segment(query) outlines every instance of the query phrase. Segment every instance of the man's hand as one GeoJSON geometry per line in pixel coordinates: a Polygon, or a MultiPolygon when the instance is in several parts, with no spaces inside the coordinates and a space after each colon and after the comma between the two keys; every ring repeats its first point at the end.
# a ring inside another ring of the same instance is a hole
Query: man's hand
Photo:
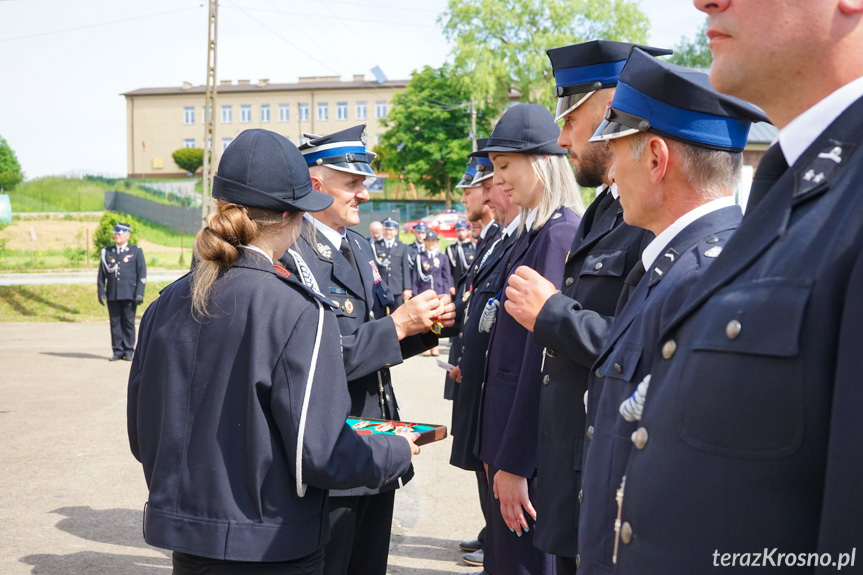
{"type": "Polygon", "coordinates": [[[410,445],[411,453],[411,459],[413,460],[415,456],[420,453],[420,447],[415,444],[415,442],[420,436],[420,434],[415,432],[396,432],[396,434],[406,439],[410,445]]]}
{"type": "Polygon", "coordinates": [[[444,295],[439,297],[440,307],[434,312],[437,319],[443,327],[450,327],[454,325],[456,316],[455,310],[455,306],[449,296],[444,295]]]}
{"type": "Polygon", "coordinates": [[[98,294],[98,300],[100,304],[100,305],[105,306],[106,304],[106,296],[100,294],[99,296],[98,294]]]}
{"type": "Polygon", "coordinates": [[[507,526],[520,537],[522,530],[528,533],[529,527],[523,511],[526,511],[536,521],[536,513],[529,499],[526,478],[503,471],[498,470],[493,479],[493,487],[495,496],[499,499],[500,503],[501,514],[507,526]]]}
{"type": "Polygon", "coordinates": [[[403,291],[403,300],[406,302],[411,299],[412,295],[412,291],[408,289],[404,290],[403,291]]]}
{"type": "Polygon", "coordinates": [[[506,311],[521,325],[529,331],[533,332],[537,316],[549,298],[557,292],[554,285],[534,270],[526,266],[521,266],[516,269],[515,273],[510,276],[506,290],[507,299],[504,304],[506,311]]]}
{"type": "Polygon", "coordinates": [[[455,382],[461,384],[462,378],[460,366],[455,366],[449,373],[449,377],[455,382]]]}
{"type": "Polygon", "coordinates": [[[450,287],[450,296],[453,297],[456,295],[456,288],[454,287],[450,287]]]}
{"type": "MultiPolygon", "coordinates": [[[[436,317],[440,318],[440,314],[445,314],[447,306],[443,304],[433,290],[428,290],[413,297],[403,305],[396,309],[391,315],[396,328],[398,340],[402,340],[407,337],[429,331],[436,317]]],[[[452,319],[450,325],[454,322],[454,306],[450,303],[452,310],[452,319]]]]}
{"type": "Polygon", "coordinates": [[[143,304],[144,298],[144,296],[142,295],[138,295],[137,297],[136,295],[135,301],[136,305],[140,305],[143,304]]]}

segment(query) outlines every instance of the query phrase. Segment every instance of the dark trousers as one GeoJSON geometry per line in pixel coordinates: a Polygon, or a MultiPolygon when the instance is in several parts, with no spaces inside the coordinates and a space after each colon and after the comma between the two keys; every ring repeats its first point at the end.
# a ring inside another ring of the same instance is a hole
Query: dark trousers
{"type": "Polygon", "coordinates": [[[115,355],[119,355],[132,354],[135,346],[135,318],[136,306],[134,300],[118,300],[116,301],[108,301],[107,306],[109,314],[112,342],[112,348],[115,355]]]}
{"type": "Polygon", "coordinates": [[[386,575],[395,493],[395,489],[387,492],[373,495],[340,497],[329,497],[331,534],[331,539],[325,547],[324,575],[386,575]]]}
{"type": "Polygon", "coordinates": [[[257,562],[230,561],[200,557],[173,551],[173,575],[180,575],[294,575],[322,575],[323,569],[324,549],[320,548],[309,555],[292,561],[263,563],[257,562]]]}
{"type": "Polygon", "coordinates": [[[395,308],[399,307],[404,304],[404,300],[403,295],[401,292],[397,294],[395,293],[392,294],[395,302],[395,308]]]}
{"type": "MultiPolygon", "coordinates": [[[[498,470],[489,464],[489,482],[487,502],[488,521],[484,547],[484,570],[494,575],[555,575],[555,565],[554,556],[545,553],[533,546],[533,538],[535,531],[535,521],[524,511],[530,530],[519,537],[506,526],[500,511],[500,502],[493,496],[494,475],[498,470]]],[[[535,501],[535,478],[528,479],[528,493],[531,501],[535,501]]]]}
{"type": "Polygon", "coordinates": [[[482,512],[485,520],[485,524],[477,536],[477,540],[484,546],[485,541],[486,527],[489,521],[487,509],[489,493],[489,486],[486,474],[484,470],[475,471],[476,474],[478,490],[482,512]]]}

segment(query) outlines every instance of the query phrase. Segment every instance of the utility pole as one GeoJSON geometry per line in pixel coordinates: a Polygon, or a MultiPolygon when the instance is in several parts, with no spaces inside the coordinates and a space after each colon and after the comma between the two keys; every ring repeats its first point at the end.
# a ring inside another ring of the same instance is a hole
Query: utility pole
{"type": "Polygon", "coordinates": [[[470,106],[471,110],[471,129],[472,151],[477,152],[476,122],[477,116],[476,101],[472,99],[470,106]]]}
{"type": "Polygon", "coordinates": [[[208,15],[208,46],[206,84],[204,111],[204,121],[205,129],[203,145],[204,151],[204,158],[202,180],[202,202],[201,211],[203,228],[207,217],[212,212],[212,205],[210,192],[217,162],[213,147],[217,146],[215,131],[216,100],[217,92],[216,73],[218,0],[209,0],[208,15]]]}

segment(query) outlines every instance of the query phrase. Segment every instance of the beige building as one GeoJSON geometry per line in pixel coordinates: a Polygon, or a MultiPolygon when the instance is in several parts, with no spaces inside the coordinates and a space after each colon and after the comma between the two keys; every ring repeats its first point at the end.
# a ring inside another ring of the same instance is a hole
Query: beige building
{"type": "MultiPolygon", "coordinates": [[[[241,131],[252,128],[263,128],[282,134],[298,145],[303,142],[302,133],[328,134],[365,122],[369,149],[374,148],[385,129],[379,121],[386,117],[393,95],[405,88],[408,80],[395,80],[382,83],[365,80],[362,75],[355,75],[352,81],[343,81],[337,76],[300,78],[297,84],[270,84],[268,80],[260,80],[255,83],[245,80],[220,82],[217,89],[214,146],[218,156],[241,131]]],[[[122,94],[127,100],[127,174],[129,178],[180,177],[187,175],[173,162],[171,154],[179,148],[190,147],[203,148],[204,130],[204,87],[184,83],[183,87],[163,88],[143,88],[122,94]]]]}

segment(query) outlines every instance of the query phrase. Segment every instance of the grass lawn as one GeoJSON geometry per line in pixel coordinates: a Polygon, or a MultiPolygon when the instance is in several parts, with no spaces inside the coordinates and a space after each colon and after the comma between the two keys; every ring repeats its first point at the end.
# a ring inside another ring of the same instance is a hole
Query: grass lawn
{"type": "MultiPolygon", "coordinates": [[[[164,194],[152,192],[141,188],[138,180],[101,181],[97,179],[85,179],[65,178],[50,176],[21,183],[12,192],[7,192],[10,198],[13,213],[40,212],[87,212],[104,210],[104,192],[112,190],[121,191],[159,203],[169,205],[178,205],[178,202],[167,199],[164,194]]],[[[156,180],[163,183],[171,180],[156,180]]]]}
{"type": "MultiPolygon", "coordinates": [[[[0,286],[0,322],[69,322],[104,321],[108,319],[108,309],[98,304],[95,277],[92,284],[74,284],[7,286],[0,286]]],[[[169,282],[154,282],[147,285],[144,304],[138,307],[138,318],[144,311],[157,297],[159,293],[169,282]]]]}

